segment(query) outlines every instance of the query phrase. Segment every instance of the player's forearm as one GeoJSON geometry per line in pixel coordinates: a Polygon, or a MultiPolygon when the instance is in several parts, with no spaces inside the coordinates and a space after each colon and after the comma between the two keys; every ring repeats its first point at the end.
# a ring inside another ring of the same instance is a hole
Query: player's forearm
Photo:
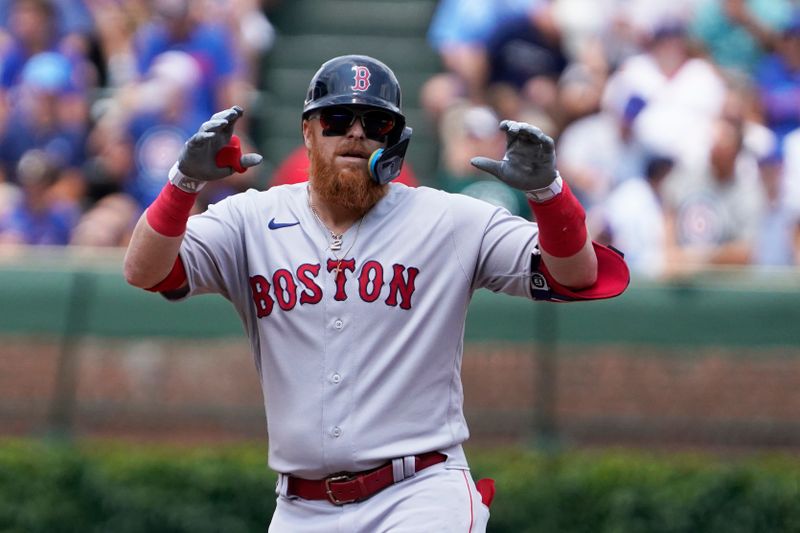
{"type": "Polygon", "coordinates": [[[179,251],[183,236],[166,236],[154,230],[148,222],[146,214],[141,216],[133,232],[124,260],[124,273],[127,283],[140,288],[149,288],[156,285],[166,278],[172,269],[179,251]]]}
{"type": "Polygon", "coordinates": [[[171,183],[167,183],[159,195],[140,218],[134,230],[125,259],[124,270],[126,279],[131,285],[150,290],[165,280],[172,270],[187,226],[189,216],[198,194],[185,191],[171,183]]]}
{"type": "Polygon", "coordinates": [[[550,275],[560,284],[572,289],[583,289],[591,286],[597,281],[597,258],[586,223],[585,211],[566,183],[557,176],[549,191],[542,190],[528,192],[529,204],[537,219],[539,232],[539,248],[550,275]],[[537,201],[536,195],[545,192],[553,193],[552,187],[560,190],[549,200],[537,201]]]}
{"type": "Polygon", "coordinates": [[[584,245],[577,253],[567,257],[557,257],[550,254],[544,249],[541,250],[542,259],[552,277],[559,283],[571,289],[580,289],[592,286],[597,281],[597,257],[591,239],[587,236],[584,245]]]}

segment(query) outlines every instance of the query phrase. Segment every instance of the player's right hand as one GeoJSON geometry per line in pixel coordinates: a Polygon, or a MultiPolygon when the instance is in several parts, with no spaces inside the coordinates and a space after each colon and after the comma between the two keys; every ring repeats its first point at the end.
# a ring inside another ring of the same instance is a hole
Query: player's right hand
{"type": "Polygon", "coordinates": [[[189,178],[202,181],[215,181],[226,177],[235,172],[244,172],[250,167],[257,165],[263,160],[262,156],[256,153],[241,154],[239,139],[233,133],[235,123],[243,114],[243,109],[237,105],[214,115],[200,126],[199,130],[184,145],[179,157],[177,166],[180,173],[189,178]]]}

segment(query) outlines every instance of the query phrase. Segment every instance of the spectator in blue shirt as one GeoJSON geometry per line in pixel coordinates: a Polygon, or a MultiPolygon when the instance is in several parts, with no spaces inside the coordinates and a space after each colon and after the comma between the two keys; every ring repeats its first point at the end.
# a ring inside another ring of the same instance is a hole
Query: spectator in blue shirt
{"type": "Polygon", "coordinates": [[[43,149],[52,161],[61,168],[77,168],[83,163],[85,152],[85,141],[88,130],[88,104],[85,91],[76,84],[73,67],[67,58],[56,52],[41,52],[27,61],[20,75],[20,83],[12,88],[10,100],[14,103],[1,125],[0,138],[0,162],[12,181],[16,181],[13,169],[24,153],[32,149],[43,149]]]}
{"type": "Polygon", "coordinates": [[[156,19],[152,22],[141,27],[134,37],[134,51],[139,74],[144,77],[159,55],[168,51],[179,51],[190,55],[200,67],[201,82],[197,89],[191,96],[193,103],[203,116],[208,116],[219,110],[241,102],[238,92],[241,71],[236,59],[232,37],[224,26],[204,22],[195,12],[201,3],[192,4],[187,0],[155,0],[153,6],[156,19]]]}
{"type": "Polygon", "coordinates": [[[776,48],[776,52],[769,55],[762,60],[757,69],[755,77],[758,87],[765,122],[768,127],[774,131],[780,140],[787,134],[800,126],[800,12],[793,19],[792,23],[784,30],[776,48]]]}
{"type": "Polygon", "coordinates": [[[789,21],[792,9],[791,0],[704,0],[696,10],[691,29],[693,34],[703,45],[716,64],[725,69],[736,70],[746,74],[751,74],[757,63],[764,54],[772,49],[780,32],[789,21]]]}
{"type": "Polygon", "coordinates": [[[51,194],[53,184],[57,181],[59,173],[57,168],[44,151],[32,150],[25,153],[19,161],[17,172],[22,193],[15,203],[0,221],[0,243],[9,244],[52,245],[65,245],[69,243],[71,233],[79,218],[80,211],[77,205],[59,198],[51,194]]]}
{"type": "Polygon", "coordinates": [[[431,46],[440,56],[445,72],[432,78],[423,89],[423,104],[430,115],[438,119],[455,99],[462,97],[481,104],[485,99],[485,93],[490,75],[488,44],[497,31],[509,22],[525,18],[538,6],[542,5],[542,0],[442,0],[438,5],[428,30],[428,40],[431,46]]]}

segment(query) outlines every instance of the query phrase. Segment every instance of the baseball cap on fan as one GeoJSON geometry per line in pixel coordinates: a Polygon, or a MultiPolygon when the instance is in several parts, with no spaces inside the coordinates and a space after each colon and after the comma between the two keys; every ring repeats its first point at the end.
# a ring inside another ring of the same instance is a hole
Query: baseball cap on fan
{"type": "Polygon", "coordinates": [[[489,139],[495,137],[498,133],[499,122],[497,116],[492,109],[486,106],[473,106],[464,111],[463,118],[463,126],[466,134],[470,137],[477,139],[489,139]]]}
{"type": "Polygon", "coordinates": [[[656,21],[652,30],[652,39],[656,41],[673,38],[683,38],[687,36],[688,30],[686,22],[678,18],[670,17],[666,17],[656,21]]]}
{"type": "Polygon", "coordinates": [[[202,82],[202,71],[197,59],[184,52],[171,50],[162,53],[157,56],[148,70],[145,79],[137,89],[137,98],[140,110],[158,110],[165,106],[171,106],[173,98],[183,98],[202,82]]]}
{"type": "Polygon", "coordinates": [[[200,65],[194,57],[187,53],[179,51],[171,50],[157,55],[154,60],[147,73],[147,77],[152,80],[157,80],[184,88],[190,88],[195,86],[201,82],[202,77],[202,73],[200,65]]]}
{"type": "Polygon", "coordinates": [[[69,60],[61,54],[56,52],[42,52],[33,56],[26,62],[21,74],[21,81],[25,88],[36,90],[48,93],[62,93],[77,89],[73,81],[73,67],[69,60]]]}
{"type": "Polygon", "coordinates": [[[57,168],[55,163],[51,157],[43,150],[39,149],[32,149],[25,152],[18,161],[16,169],[17,181],[27,190],[33,189],[42,190],[50,185],[55,181],[57,174],[57,168]]]}
{"type": "Polygon", "coordinates": [[[446,110],[441,120],[439,133],[445,144],[453,142],[457,143],[464,139],[483,141],[493,138],[500,133],[498,117],[490,107],[470,104],[456,104],[446,110]]]}

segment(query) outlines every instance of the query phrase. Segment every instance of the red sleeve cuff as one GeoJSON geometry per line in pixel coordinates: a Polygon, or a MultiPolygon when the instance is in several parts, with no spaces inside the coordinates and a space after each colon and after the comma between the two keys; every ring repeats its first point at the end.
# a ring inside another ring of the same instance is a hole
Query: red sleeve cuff
{"type": "Polygon", "coordinates": [[[539,256],[533,270],[531,280],[531,290],[535,299],[555,301],[572,301],[606,299],[618,296],[624,292],[630,283],[630,274],[622,253],[614,249],[592,242],[597,257],[598,263],[597,281],[591,286],[580,290],[571,289],[560,284],[551,276],[545,264],[539,256]]]}
{"type": "Polygon", "coordinates": [[[162,281],[152,287],[145,289],[152,292],[167,292],[174,291],[181,288],[186,283],[187,279],[184,265],[179,255],[176,259],[171,271],[162,281]]]}

